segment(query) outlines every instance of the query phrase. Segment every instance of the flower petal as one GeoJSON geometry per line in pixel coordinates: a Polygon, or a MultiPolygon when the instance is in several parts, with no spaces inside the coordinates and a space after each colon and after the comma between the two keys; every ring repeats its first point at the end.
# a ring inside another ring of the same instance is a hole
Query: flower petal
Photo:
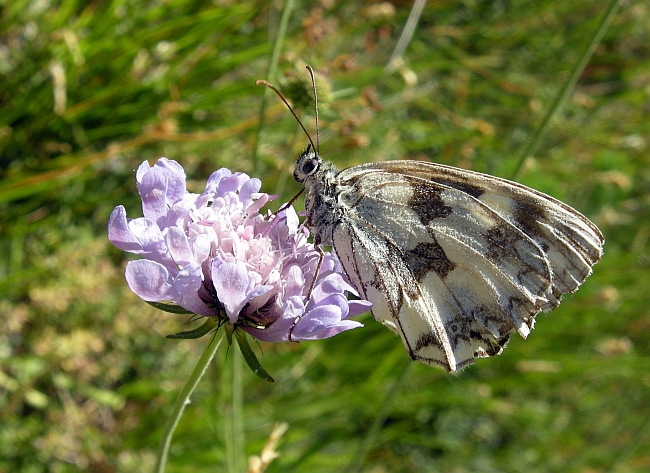
{"type": "Polygon", "coordinates": [[[175,291],[170,291],[171,287],[168,283],[169,273],[165,267],[161,264],[150,260],[138,260],[128,262],[126,270],[126,277],[128,285],[133,292],[144,300],[154,302],[166,300],[172,300],[175,291]]]}
{"type": "Polygon", "coordinates": [[[351,318],[364,313],[370,311],[371,307],[372,307],[372,303],[366,300],[348,300],[349,312],[345,319],[351,318]]]}
{"type": "Polygon", "coordinates": [[[252,178],[244,182],[239,191],[239,199],[243,204],[245,209],[249,207],[252,202],[252,194],[256,193],[260,190],[261,186],[261,180],[254,178],[252,178]]]}
{"type": "Polygon", "coordinates": [[[267,292],[273,287],[271,286],[261,286],[255,287],[255,283],[254,276],[247,269],[243,263],[235,262],[223,263],[216,259],[213,261],[212,274],[212,281],[219,300],[223,305],[227,315],[232,323],[236,322],[242,309],[249,300],[267,292]]]}
{"type": "Polygon", "coordinates": [[[203,276],[201,265],[194,263],[188,263],[178,274],[172,283],[173,291],[176,293],[172,300],[182,307],[197,314],[207,316],[214,316],[218,315],[216,310],[207,306],[199,296],[198,292],[202,284],[203,276]]]}
{"type": "Polygon", "coordinates": [[[216,194],[219,186],[220,181],[224,178],[229,176],[232,174],[230,170],[226,168],[221,168],[210,175],[207,181],[206,188],[204,194],[213,193],[211,194],[216,194]]]}
{"type": "Polygon", "coordinates": [[[168,208],[166,199],[167,181],[165,174],[155,167],[150,169],[147,173],[143,174],[138,186],[138,190],[142,200],[142,206],[144,217],[149,218],[159,223],[164,227],[165,225],[164,218],[165,220],[168,208]]]}
{"type": "Polygon", "coordinates": [[[155,221],[145,218],[131,219],[127,219],[125,210],[123,206],[118,206],[112,212],[109,220],[108,229],[108,239],[118,248],[133,253],[138,254],[157,255],[149,257],[162,262],[166,250],[163,235],[155,221]]]}
{"type": "Polygon", "coordinates": [[[298,320],[293,329],[291,336],[292,340],[314,340],[328,338],[333,336],[343,331],[352,329],[363,326],[361,323],[349,320],[341,320],[342,314],[341,307],[334,305],[319,306],[298,320]]]}
{"type": "Polygon", "coordinates": [[[165,175],[167,179],[166,197],[168,205],[170,206],[183,199],[186,193],[186,175],[183,168],[175,161],[164,158],[159,158],[155,164],[154,167],[165,175]]]}
{"type": "Polygon", "coordinates": [[[194,257],[194,261],[200,264],[204,262],[209,256],[211,247],[211,244],[209,236],[205,234],[199,234],[194,237],[190,239],[189,243],[193,253],[194,257]]]}
{"type": "Polygon", "coordinates": [[[129,229],[140,245],[142,250],[135,253],[142,253],[159,254],[166,253],[166,247],[163,234],[158,226],[153,220],[146,218],[137,218],[129,221],[128,224],[129,229]]]}
{"type": "Polygon", "coordinates": [[[189,263],[194,261],[194,255],[190,248],[190,246],[186,234],[179,227],[168,227],[165,239],[171,258],[179,266],[183,267],[189,263]]]}
{"type": "Polygon", "coordinates": [[[122,205],[118,205],[111,213],[108,224],[108,239],[113,245],[122,250],[134,253],[142,251],[142,246],[139,241],[131,231],[128,226],[128,222],[125,209],[122,205]]]}
{"type": "Polygon", "coordinates": [[[145,160],[138,168],[136,172],[136,183],[139,184],[142,180],[143,176],[151,170],[151,166],[149,165],[148,161],[145,160]]]}
{"type": "Polygon", "coordinates": [[[223,177],[219,183],[218,188],[218,194],[223,196],[231,191],[233,193],[239,191],[243,184],[251,178],[244,173],[238,172],[229,176],[223,177]]]}
{"type": "Polygon", "coordinates": [[[287,297],[297,296],[301,296],[306,283],[304,275],[302,270],[299,265],[295,264],[289,268],[289,270],[284,278],[284,296],[287,297]]]}

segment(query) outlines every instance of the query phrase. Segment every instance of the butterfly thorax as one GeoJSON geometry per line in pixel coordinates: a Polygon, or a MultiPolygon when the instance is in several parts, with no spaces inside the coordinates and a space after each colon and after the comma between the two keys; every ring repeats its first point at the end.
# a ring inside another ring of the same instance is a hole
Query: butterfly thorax
{"type": "Polygon", "coordinates": [[[296,163],[294,171],[294,178],[305,186],[305,206],[306,224],[314,231],[314,244],[330,246],[332,242],[332,232],[335,226],[346,213],[348,206],[342,205],[341,198],[349,189],[345,186],[341,185],[337,177],[339,173],[338,169],[329,161],[323,161],[319,155],[308,148],[301,154],[296,163]]]}

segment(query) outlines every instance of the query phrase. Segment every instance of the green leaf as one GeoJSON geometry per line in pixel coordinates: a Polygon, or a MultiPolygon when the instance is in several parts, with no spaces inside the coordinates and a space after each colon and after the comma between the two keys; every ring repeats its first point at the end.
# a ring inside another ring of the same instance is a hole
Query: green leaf
{"type": "Polygon", "coordinates": [[[184,315],[188,314],[192,314],[193,312],[187,310],[175,304],[171,303],[145,301],[150,305],[160,310],[171,313],[184,315]]]}
{"type": "Polygon", "coordinates": [[[264,370],[250,346],[247,339],[246,334],[243,330],[236,329],[234,332],[235,337],[246,362],[253,372],[262,379],[269,382],[274,382],[274,379],[264,370]]]}
{"type": "Polygon", "coordinates": [[[208,317],[204,324],[197,328],[193,330],[175,333],[167,336],[166,338],[171,339],[194,339],[199,338],[219,328],[219,320],[215,317],[208,317]]]}

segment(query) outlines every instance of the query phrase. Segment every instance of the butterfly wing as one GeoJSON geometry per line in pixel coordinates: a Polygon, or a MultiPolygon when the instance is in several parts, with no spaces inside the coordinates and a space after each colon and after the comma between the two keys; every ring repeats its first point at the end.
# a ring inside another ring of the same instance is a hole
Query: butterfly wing
{"type": "Polygon", "coordinates": [[[411,358],[455,371],[473,362],[475,358],[499,354],[513,329],[525,338],[533,326],[536,313],[556,308],[562,294],[575,291],[601,257],[603,238],[596,226],[576,211],[555,199],[515,183],[477,173],[422,162],[397,161],[356,166],[338,174],[338,184],[342,190],[338,199],[349,209],[333,230],[333,246],[346,272],[363,297],[373,302],[373,316],[400,335],[411,358]]]}

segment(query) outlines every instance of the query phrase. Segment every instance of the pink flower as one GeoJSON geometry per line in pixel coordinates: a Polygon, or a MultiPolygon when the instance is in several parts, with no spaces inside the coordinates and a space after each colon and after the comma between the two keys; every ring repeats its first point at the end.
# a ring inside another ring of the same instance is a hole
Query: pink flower
{"type": "Polygon", "coordinates": [[[326,252],[317,275],[319,254],[308,241],[309,231],[300,225],[297,214],[291,206],[277,215],[265,217],[258,212],[271,199],[266,193],[260,193],[261,182],[242,173],[232,173],[224,167],[210,175],[203,194],[193,194],[186,191],[184,169],[174,161],[162,158],[151,168],[146,161],[139,168],[136,175],[138,190],[142,198],[144,218],[128,219],[123,205],[116,207],[109,218],[108,239],[117,247],[125,251],[141,255],[144,259],[128,262],[126,272],[127,285],[142,299],[152,302],[171,301],[189,311],[205,317],[218,317],[220,322],[229,322],[264,341],[309,340],[327,338],[363,324],[348,319],[369,309],[370,302],[356,300],[348,301],[348,293],[359,296],[347,281],[335,256],[326,252]],[[315,277],[314,288],[309,298],[307,292],[315,277]]]}

